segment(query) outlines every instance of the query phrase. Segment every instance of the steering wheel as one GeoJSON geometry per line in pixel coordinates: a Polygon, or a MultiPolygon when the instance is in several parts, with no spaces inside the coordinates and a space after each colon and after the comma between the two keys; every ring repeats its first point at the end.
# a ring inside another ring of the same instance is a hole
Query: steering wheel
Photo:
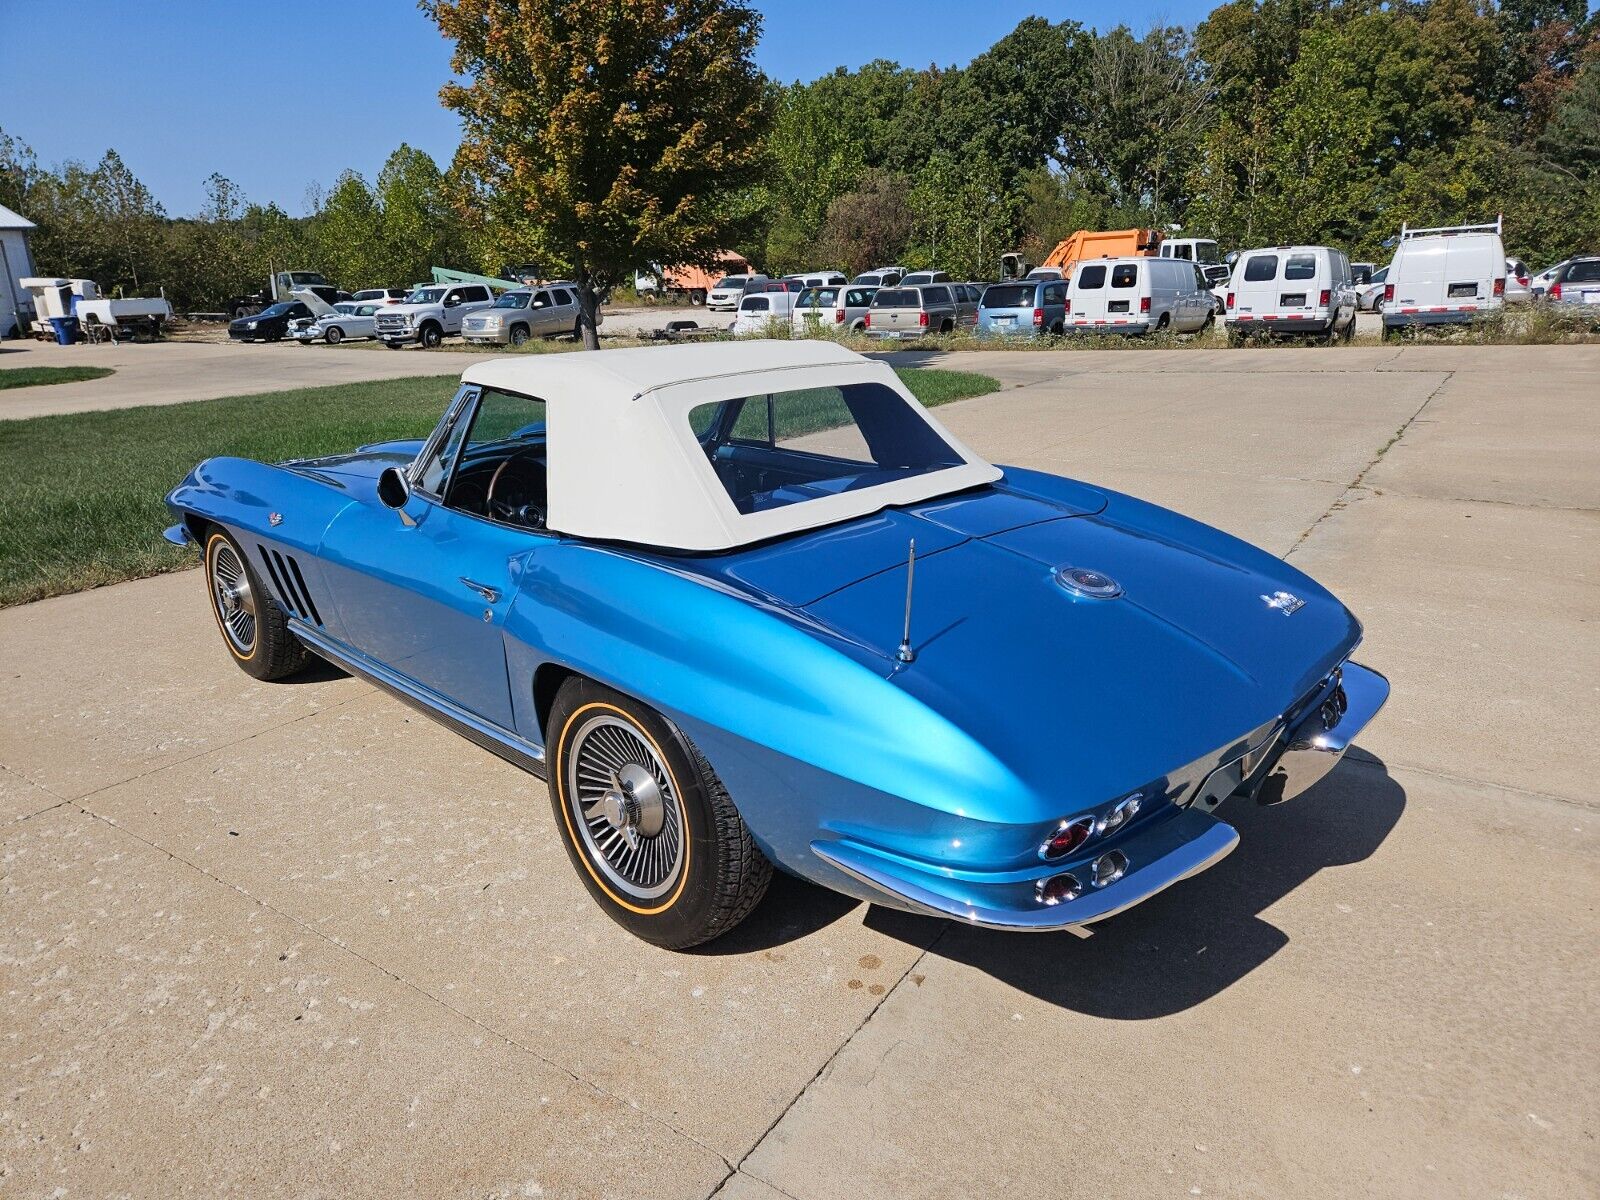
{"type": "Polygon", "coordinates": [[[543,501],[545,497],[545,470],[543,464],[536,460],[525,464],[516,471],[507,471],[514,464],[527,457],[532,452],[522,451],[511,455],[501,462],[492,475],[486,491],[485,508],[491,515],[536,529],[544,529],[546,517],[543,501]],[[514,486],[511,479],[519,474],[523,476],[521,489],[514,486]],[[502,492],[501,485],[504,480],[506,486],[502,492]]]}

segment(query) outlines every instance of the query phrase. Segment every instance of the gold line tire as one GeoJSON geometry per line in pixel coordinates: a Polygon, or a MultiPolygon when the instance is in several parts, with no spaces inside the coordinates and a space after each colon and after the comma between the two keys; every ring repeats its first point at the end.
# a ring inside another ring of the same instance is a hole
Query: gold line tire
{"type": "Polygon", "coordinates": [[[647,705],[587,679],[573,677],[557,692],[547,724],[548,783],[554,818],[576,873],[598,905],[617,923],[641,939],[666,948],[683,949],[711,941],[738,925],[763,897],[773,872],[720,781],[696,747],[675,725],[647,705]]]}
{"type": "Polygon", "coordinates": [[[253,677],[267,682],[292,676],[305,668],[311,655],[288,629],[286,615],[263,586],[246,553],[230,535],[218,527],[207,531],[204,543],[204,571],[209,605],[227,650],[241,669],[253,677]]]}

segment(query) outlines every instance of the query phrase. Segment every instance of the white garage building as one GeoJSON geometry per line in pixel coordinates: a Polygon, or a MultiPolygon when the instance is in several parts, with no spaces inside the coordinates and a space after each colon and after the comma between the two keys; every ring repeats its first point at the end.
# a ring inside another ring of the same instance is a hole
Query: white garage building
{"type": "Polygon", "coordinates": [[[28,243],[28,234],[36,225],[13,211],[0,204],[0,339],[17,333],[21,317],[31,316],[31,300],[28,292],[19,285],[19,279],[35,274],[28,243]]]}

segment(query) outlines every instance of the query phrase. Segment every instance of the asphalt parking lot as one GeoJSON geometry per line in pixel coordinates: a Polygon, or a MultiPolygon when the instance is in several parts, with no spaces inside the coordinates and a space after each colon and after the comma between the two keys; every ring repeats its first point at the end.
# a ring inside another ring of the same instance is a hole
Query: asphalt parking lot
{"type": "MultiPolygon", "coordinates": [[[[260,685],[235,669],[219,644],[196,571],[0,610],[0,816],[3,826],[0,1192],[10,1195],[587,1196],[824,1200],[1005,1195],[1571,1197],[1600,1193],[1600,808],[1591,789],[1600,761],[1600,347],[1358,347],[1327,349],[960,354],[941,361],[1001,378],[1002,392],[939,409],[940,418],[987,458],[1086,478],[1176,508],[1283,554],[1337,592],[1367,625],[1359,659],[1390,676],[1394,694],[1351,758],[1291,805],[1232,810],[1243,844],[1217,867],[1100,926],[1093,938],[1004,936],[878,910],[781,878],[748,924],[699,954],[669,954],[629,938],[588,901],[552,828],[544,786],[357,681],[326,670],[290,684],[260,685]]],[[[446,355],[348,353],[346,357],[454,370],[446,355]]],[[[221,348],[226,371],[261,372],[253,352],[221,348]]],[[[275,359],[329,357],[268,346],[275,359]]]]}

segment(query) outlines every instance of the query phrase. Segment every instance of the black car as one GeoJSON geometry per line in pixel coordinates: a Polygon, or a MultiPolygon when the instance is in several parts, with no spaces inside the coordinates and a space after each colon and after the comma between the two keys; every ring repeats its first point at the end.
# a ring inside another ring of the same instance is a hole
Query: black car
{"type": "Polygon", "coordinates": [[[231,322],[229,326],[229,338],[244,341],[279,341],[287,335],[290,322],[297,319],[313,317],[313,313],[304,302],[295,301],[276,303],[257,314],[240,318],[231,322]]]}

